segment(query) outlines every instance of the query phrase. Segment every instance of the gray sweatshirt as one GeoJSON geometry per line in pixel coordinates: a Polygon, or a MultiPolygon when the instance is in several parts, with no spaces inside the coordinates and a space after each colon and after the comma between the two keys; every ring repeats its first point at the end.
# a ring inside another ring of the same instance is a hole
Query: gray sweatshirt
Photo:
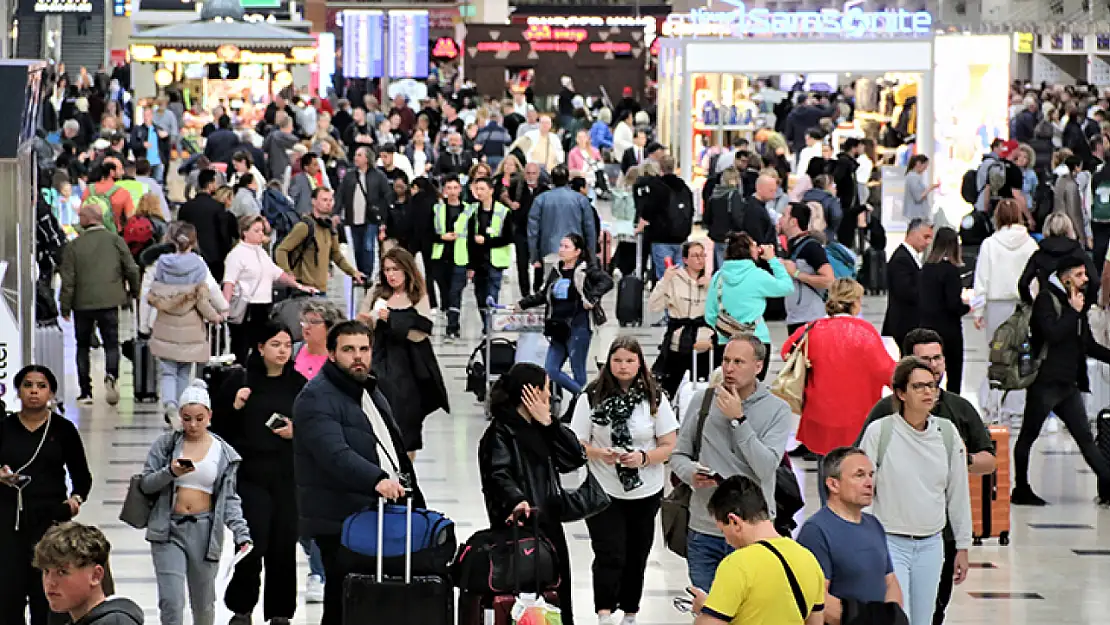
{"type": "MultiPolygon", "coordinates": [[[[699,392],[693,397],[683,418],[675,450],[669,462],[671,469],[680,480],[692,486],[696,465],[703,465],[725,477],[742,474],[761,485],[772,517],[776,511],[774,499],[775,473],[783,457],[792,425],[791,412],[786,402],[771,394],[763,383],[757,383],[756,391],[741,403],[746,420],[739,425],[724,416],[714,402],[705,421],[699,458],[694,458],[693,445],[704,392],[699,392]]],[[[694,490],[690,508],[690,529],[705,534],[719,537],[723,536],[706,507],[715,487],[694,490]]]]}
{"type": "Polygon", "coordinates": [[[872,422],[864,431],[860,447],[876,464],[872,512],[880,521],[888,534],[926,536],[941,532],[946,524],[946,518],[950,522],[958,549],[968,549],[972,542],[972,526],[966,450],[958,431],[953,436],[952,453],[948,454],[940,427],[956,428],[946,419],[930,417],[925,431],[914,430],[900,415],[891,415],[872,422]],[[882,459],[878,457],[882,423],[889,419],[894,419],[894,426],[882,459]]]}

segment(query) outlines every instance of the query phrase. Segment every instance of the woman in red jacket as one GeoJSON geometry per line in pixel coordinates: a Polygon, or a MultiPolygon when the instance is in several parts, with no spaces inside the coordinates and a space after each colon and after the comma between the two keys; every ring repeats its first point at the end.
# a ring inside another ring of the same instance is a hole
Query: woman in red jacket
{"type": "MultiPolygon", "coordinates": [[[[807,376],[805,398],[797,439],[809,449],[822,456],[837,447],[853,444],[858,437],[868,413],[881,397],[883,388],[889,386],[896,363],[888,353],[878,332],[871,323],[859,317],[864,289],[857,281],[849,279],[837,279],[829,289],[826,304],[827,318],[810,323],[795,331],[781,349],[785,359],[803,335],[808,331],[808,355],[811,366],[807,376]]],[[[818,489],[823,505],[828,495],[819,459],[818,489]]]]}

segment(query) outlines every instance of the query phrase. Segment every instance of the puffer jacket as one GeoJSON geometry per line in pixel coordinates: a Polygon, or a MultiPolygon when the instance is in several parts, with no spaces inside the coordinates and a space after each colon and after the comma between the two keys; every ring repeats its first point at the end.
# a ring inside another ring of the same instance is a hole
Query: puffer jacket
{"type": "MultiPolygon", "coordinates": [[[[793,280],[779,259],[773,258],[768,262],[773,273],[769,274],[750,259],[725,261],[710,283],[705,308],[705,321],[711,327],[715,327],[721,307],[739,323],[756,323],[755,334],[763,343],[771,343],[769,328],[763,318],[767,298],[785,297],[794,291],[793,280]],[[718,305],[718,288],[722,302],[718,305]]],[[[718,336],[719,343],[724,344],[729,340],[723,335],[718,336]]]]}
{"type": "MultiPolygon", "coordinates": [[[[1015,301],[1019,298],[1018,284],[1021,274],[1029,259],[1038,249],[1038,245],[1023,225],[1011,225],[1000,229],[981,243],[974,274],[974,298],[984,298],[988,301],[1015,301]]],[[[976,310],[976,316],[981,317],[984,311],[980,308],[976,310]]]]}
{"type": "Polygon", "coordinates": [[[208,284],[203,282],[189,285],[170,285],[156,281],[152,286],[148,295],[148,301],[158,312],[153,323],[150,344],[152,354],[161,359],[179,362],[206,363],[211,356],[210,347],[204,322],[217,323],[221,320],[220,314],[211,304],[208,284]]]}
{"type": "Polygon", "coordinates": [[[548,426],[526,421],[514,411],[494,410],[492,421],[480,440],[478,452],[479,470],[486,509],[491,525],[500,527],[522,500],[543,511],[548,518],[557,518],[561,507],[561,489],[559,475],[576,470],[586,463],[587,457],[576,435],[556,419],[548,426]],[[541,440],[545,453],[541,453],[524,442],[524,438],[541,440]]]}

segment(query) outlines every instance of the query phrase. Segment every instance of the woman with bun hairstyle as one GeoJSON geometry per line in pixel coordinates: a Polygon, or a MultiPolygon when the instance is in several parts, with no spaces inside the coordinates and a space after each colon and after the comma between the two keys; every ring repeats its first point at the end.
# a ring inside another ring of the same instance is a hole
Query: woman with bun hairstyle
{"type": "Polygon", "coordinates": [[[236,483],[241,458],[232,446],[208,430],[211,419],[211,400],[203,380],[196,380],[181,393],[178,405],[182,430],[164,433],[151,446],[141,476],[140,491],[154,501],[144,538],[150,543],[156,578],[161,625],[182,625],[187,590],[194,625],[213,625],[216,611],[216,580],[226,527],[232,531],[237,553],[250,548],[251,538],[236,483]]]}
{"type": "Polygon", "coordinates": [[[227,308],[218,309],[214,306],[211,285],[215,281],[203,258],[194,251],[197,245],[196,227],[188,223],[179,221],[171,224],[168,237],[175,247],[174,253],[161,255],[156,263],[151,287],[146,299],[158,312],[151,326],[150,348],[153,355],[160,359],[161,369],[160,391],[167,423],[177,428],[179,424],[176,399],[185,389],[194,376],[197,365],[207,363],[212,355],[205,322],[220,323],[226,319],[227,308]]]}
{"type": "Polygon", "coordinates": [[[75,425],[53,410],[58,381],[53,372],[45,366],[31,364],[18,371],[12,379],[22,407],[19,411],[0,415],[0,563],[4,568],[0,590],[0,624],[21,625],[25,623],[25,611],[30,603],[31,625],[47,625],[50,611],[43,589],[41,573],[32,567],[33,548],[48,528],[56,522],[70,520],[78,514],[92,487],[92,479],[81,438],[75,425]],[[67,472],[72,486],[67,486],[67,472]]]}

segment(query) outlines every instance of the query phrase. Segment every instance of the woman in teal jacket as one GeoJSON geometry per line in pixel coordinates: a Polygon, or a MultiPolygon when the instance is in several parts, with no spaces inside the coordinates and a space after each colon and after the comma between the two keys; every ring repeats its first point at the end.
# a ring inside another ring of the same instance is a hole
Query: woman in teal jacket
{"type": "MultiPolygon", "coordinates": [[[[740,324],[754,324],[754,333],[767,347],[767,355],[771,353],[770,332],[763,318],[767,298],[785,297],[794,291],[793,281],[770,245],[760,246],[746,233],[730,233],[726,246],[725,261],[710,283],[705,310],[705,320],[710,327],[716,327],[721,307],[740,324]],[[762,259],[770,265],[771,274],[756,264],[756,259],[762,259]]],[[[716,361],[720,362],[724,346],[730,338],[718,331],[718,346],[716,350],[716,361]]],[[[768,360],[766,357],[758,379],[762,380],[767,376],[768,360]]]]}

